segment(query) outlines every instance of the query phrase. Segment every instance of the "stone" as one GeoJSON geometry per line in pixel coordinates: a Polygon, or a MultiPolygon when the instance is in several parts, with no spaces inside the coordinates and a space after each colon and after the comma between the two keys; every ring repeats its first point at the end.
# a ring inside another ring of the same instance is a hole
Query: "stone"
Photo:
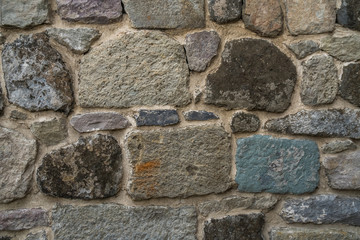
{"type": "Polygon", "coordinates": [[[146,110],[140,109],[138,115],[135,115],[135,119],[137,127],[138,126],[166,126],[173,125],[179,123],[179,118],[178,114],[176,110],[146,110]]]}
{"type": "Polygon", "coordinates": [[[12,110],[14,111],[11,111],[10,116],[11,119],[18,120],[26,120],[28,117],[26,113],[16,110],[12,110]]]}
{"type": "Polygon", "coordinates": [[[352,63],[343,67],[343,73],[341,79],[339,90],[340,96],[344,99],[358,107],[360,107],[360,90],[359,86],[360,78],[360,64],[358,63],[352,63]]]}
{"type": "Polygon", "coordinates": [[[209,74],[206,80],[206,92],[205,103],[219,106],[223,106],[229,109],[240,109],[244,108],[248,110],[264,110],[270,112],[283,112],[289,107],[293,91],[297,77],[296,68],[290,59],[275,46],[266,40],[257,39],[243,38],[244,39],[233,40],[226,43],[225,48],[222,54],[222,61],[220,67],[215,73],[209,74]]]}
{"type": "Polygon", "coordinates": [[[208,10],[210,14],[210,20],[215,22],[219,24],[229,23],[230,22],[239,20],[241,17],[242,4],[242,0],[208,0],[208,10]]]}
{"type": "Polygon", "coordinates": [[[298,59],[302,59],[318,51],[320,51],[320,45],[316,42],[312,40],[301,40],[303,41],[292,42],[286,45],[295,55],[297,58],[298,59]]]}
{"type": "Polygon", "coordinates": [[[303,75],[301,83],[301,98],[302,102],[306,105],[313,106],[332,103],[335,99],[338,92],[338,73],[337,68],[335,64],[334,59],[326,54],[318,54],[312,56],[308,59],[302,62],[303,71],[303,75]]]}
{"type": "Polygon", "coordinates": [[[37,171],[37,180],[40,190],[45,194],[56,197],[88,199],[98,199],[110,197],[116,195],[120,188],[120,183],[122,176],[122,156],[120,147],[113,136],[97,134],[89,137],[80,137],[77,142],[50,152],[43,157],[41,164],[37,171]]]}
{"type": "Polygon", "coordinates": [[[236,162],[236,168],[237,170],[235,180],[238,185],[238,190],[242,192],[259,192],[282,193],[301,194],[314,191],[317,187],[319,182],[320,156],[317,145],[314,141],[306,140],[299,140],[276,138],[269,136],[256,135],[245,138],[237,139],[236,162]]]}
{"type": "Polygon", "coordinates": [[[313,34],[317,34],[322,33],[331,32],[335,29],[336,13],[336,0],[304,0],[300,1],[296,0],[285,0],[285,14],[286,24],[290,34],[294,35],[313,34]]]}
{"type": "Polygon", "coordinates": [[[340,141],[336,140],[329,143],[324,144],[321,149],[324,154],[333,154],[342,152],[348,150],[354,150],[358,147],[357,146],[354,142],[350,140],[346,140],[340,141]]]}
{"type": "Polygon", "coordinates": [[[50,46],[48,37],[43,33],[39,33],[32,35],[22,35],[12,43],[5,44],[2,53],[2,67],[7,90],[9,102],[30,111],[40,111],[47,110],[62,111],[66,113],[70,111],[73,100],[71,85],[71,78],[69,72],[66,67],[59,52],[50,46]]]}
{"type": "Polygon", "coordinates": [[[4,106],[5,105],[4,102],[2,91],[1,86],[0,89],[0,114],[4,113],[3,112],[4,106]]]}
{"type": "Polygon", "coordinates": [[[355,197],[345,197],[334,195],[318,195],[316,196],[286,200],[282,208],[280,215],[287,223],[303,223],[326,224],[333,224],[338,223],[356,226],[360,226],[360,199],[355,197]]]}
{"type": "Polygon", "coordinates": [[[174,208],[158,206],[136,207],[132,207],[115,204],[97,204],[99,205],[82,206],[84,207],[65,205],[66,206],[59,205],[53,209],[52,215],[53,221],[52,229],[54,232],[54,239],[60,240],[73,239],[81,240],[94,239],[174,239],[195,240],[197,229],[197,216],[195,207],[188,207],[174,208]]]}
{"type": "Polygon", "coordinates": [[[204,121],[218,119],[220,118],[215,114],[214,113],[202,110],[197,111],[193,110],[189,111],[187,111],[183,113],[185,120],[190,121],[204,121]]]}
{"type": "Polygon", "coordinates": [[[41,226],[49,226],[48,213],[44,209],[38,208],[34,208],[30,209],[20,209],[8,210],[4,210],[0,212],[0,231],[17,231],[22,230],[29,229],[41,226]]]}
{"type": "Polygon", "coordinates": [[[230,188],[232,184],[230,173],[231,169],[231,155],[230,140],[227,133],[222,127],[210,125],[172,129],[162,129],[142,131],[133,131],[126,138],[126,144],[130,168],[130,175],[128,185],[128,193],[133,200],[141,200],[153,198],[167,197],[172,198],[178,197],[185,198],[190,196],[203,195],[223,192],[230,188]]]}
{"type": "Polygon", "coordinates": [[[360,237],[358,233],[347,231],[343,229],[339,230],[339,229],[318,229],[296,228],[290,228],[275,228],[271,229],[270,234],[270,240],[287,240],[291,239],[302,240],[325,240],[323,239],[330,240],[350,240],[359,239],[360,237]]]}
{"type": "Polygon", "coordinates": [[[132,24],[134,28],[161,29],[180,29],[201,28],[205,27],[205,17],[204,0],[171,1],[167,0],[154,0],[150,1],[136,0],[123,0],[123,4],[132,24]]]}
{"type": "Polygon", "coordinates": [[[93,48],[82,60],[80,66],[79,100],[80,106],[85,107],[124,108],[135,106],[144,105],[148,106],[159,105],[167,105],[184,106],[191,102],[191,95],[188,90],[189,76],[189,71],[183,46],[173,39],[160,32],[154,31],[150,32],[146,31],[141,31],[125,34],[119,39],[106,42],[97,47],[93,48]]]}
{"type": "Polygon", "coordinates": [[[6,36],[2,33],[0,31],[0,45],[4,44],[6,40],[6,36]]]}
{"type": "Polygon", "coordinates": [[[221,219],[211,219],[205,222],[204,233],[204,240],[211,240],[215,239],[222,240],[262,240],[262,229],[265,223],[264,216],[262,213],[253,213],[251,214],[243,214],[231,216],[227,216],[221,219]]]}
{"type": "Polygon", "coordinates": [[[260,121],[258,117],[256,115],[248,113],[242,112],[237,112],[233,115],[230,126],[233,133],[238,133],[238,132],[242,133],[247,132],[256,132],[260,127],[260,121]]]}
{"type": "Polygon", "coordinates": [[[27,240],[48,240],[47,236],[45,231],[40,231],[42,232],[32,233],[27,234],[26,238],[24,239],[27,240]]]}
{"type": "Polygon", "coordinates": [[[49,8],[50,4],[48,0],[33,0],[29,1],[25,0],[14,1],[10,0],[2,0],[0,8],[1,10],[0,14],[1,18],[0,23],[2,27],[28,28],[43,24],[48,22],[49,14],[49,8]]]}
{"type": "Polygon", "coordinates": [[[71,126],[77,131],[81,133],[97,131],[115,130],[124,129],[130,125],[129,121],[122,115],[114,112],[95,112],[91,113],[79,114],[72,117],[70,121],[71,126]]]}
{"type": "Polygon", "coordinates": [[[360,2],[356,0],[342,0],[341,6],[339,10],[338,8],[337,15],[337,22],[341,25],[348,28],[355,30],[360,30],[360,2]]]}
{"type": "Polygon", "coordinates": [[[6,203],[25,197],[30,190],[34,168],[35,159],[37,154],[37,146],[35,140],[26,138],[23,134],[14,130],[2,127],[0,127],[0,199],[0,203],[6,203]]]}
{"type": "Polygon", "coordinates": [[[30,129],[33,134],[40,142],[41,143],[46,145],[49,146],[58,144],[67,138],[68,134],[67,130],[67,126],[66,119],[64,118],[52,118],[54,119],[35,122],[31,124],[30,129]]]}
{"type": "Polygon", "coordinates": [[[276,37],[282,32],[283,28],[283,15],[280,3],[278,0],[269,0],[265,1],[261,0],[244,0],[243,4],[242,17],[246,28],[256,33],[261,36],[266,37],[276,37]]]}
{"type": "Polygon", "coordinates": [[[217,32],[213,31],[202,31],[194,33],[187,34],[185,40],[185,48],[189,69],[193,71],[201,72],[205,70],[209,66],[211,61],[217,54],[218,48],[221,40],[217,32]]]}
{"type": "Polygon", "coordinates": [[[200,102],[202,97],[203,93],[200,89],[195,89],[194,93],[193,98],[195,104],[200,102]]]}
{"type": "Polygon", "coordinates": [[[325,37],[321,40],[320,48],[324,51],[328,53],[330,55],[340,60],[340,61],[347,62],[356,61],[360,59],[360,53],[357,46],[359,46],[360,42],[360,34],[353,33],[349,35],[340,35],[334,34],[333,36],[329,36],[325,37]]]}
{"type": "Polygon", "coordinates": [[[12,238],[13,237],[7,236],[0,236],[0,240],[11,240],[12,238]]]}
{"type": "Polygon", "coordinates": [[[100,1],[96,0],[56,0],[58,13],[62,19],[72,22],[88,23],[99,24],[106,24],[118,21],[122,15],[122,10],[121,0],[104,0],[100,1]]]}
{"type": "Polygon", "coordinates": [[[305,135],[324,137],[347,137],[356,139],[360,139],[360,110],[345,108],[343,109],[312,110],[302,110],[294,114],[287,115],[283,118],[268,120],[265,124],[265,129],[271,132],[284,133],[282,134],[305,135]]]}
{"type": "Polygon", "coordinates": [[[91,44],[97,40],[101,35],[99,31],[95,29],[89,28],[79,28],[67,29],[53,28],[48,30],[47,28],[46,33],[57,42],[62,45],[66,47],[76,54],[82,54],[87,52],[90,48],[91,44]]]}

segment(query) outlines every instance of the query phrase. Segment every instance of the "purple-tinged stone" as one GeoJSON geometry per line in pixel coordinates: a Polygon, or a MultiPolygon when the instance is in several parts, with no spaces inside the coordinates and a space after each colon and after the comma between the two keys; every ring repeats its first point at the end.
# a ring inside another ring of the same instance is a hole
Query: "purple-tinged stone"
{"type": "Polygon", "coordinates": [[[0,212],[0,231],[15,231],[34,228],[34,227],[45,226],[49,225],[48,213],[44,209],[38,208],[34,208],[30,209],[23,209],[9,210],[5,210],[0,212]]]}

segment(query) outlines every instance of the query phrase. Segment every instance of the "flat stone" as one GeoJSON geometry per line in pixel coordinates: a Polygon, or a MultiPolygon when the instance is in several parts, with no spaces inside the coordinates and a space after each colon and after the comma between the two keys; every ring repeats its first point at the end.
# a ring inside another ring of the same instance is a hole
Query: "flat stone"
{"type": "Polygon", "coordinates": [[[45,231],[40,231],[42,232],[32,233],[27,234],[26,238],[24,239],[27,240],[48,240],[47,236],[45,231]]]}
{"type": "Polygon", "coordinates": [[[358,233],[347,231],[343,229],[340,230],[336,229],[318,229],[296,228],[290,228],[275,228],[271,229],[270,234],[270,240],[287,240],[291,239],[302,240],[325,240],[323,239],[330,240],[350,240],[359,239],[360,237],[358,233]]]}
{"type": "Polygon", "coordinates": [[[35,159],[37,154],[37,148],[36,141],[25,137],[24,135],[16,131],[2,127],[0,127],[0,187],[0,203],[7,203],[17,199],[25,197],[30,190],[34,168],[35,159]]]}
{"type": "Polygon", "coordinates": [[[98,39],[101,35],[99,31],[95,29],[87,28],[62,29],[56,28],[48,29],[47,28],[46,33],[57,42],[62,45],[63,45],[75,53],[80,54],[86,53],[90,48],[91,44],[98,39]]]}
{"type": "Polygon", "coordinates": [[[360,64],[358,63],[352,63],[343,67],[343,72],[339,89],[340,95],[342,98],[357,106],[358,107],[360,107],[360,90],[359,86],[360,78],[360,64]]]}
{"type": "Polygon", "coordinates": [[[316,34],[328,32],[332,32],[335,28],[336,14],[336,0],[304,0],[300,1],[296,0],[285,0],[285,14],[286,24],[290,34],[295,35],[312,34],[316,34]]]}
{"type": "Polygon", "coordinates": [[[146,31],[141,31],[125,34],[119,39],[106,42],[97,47],[93,48],[89,53],[85,55],[81,62],[80,67],[79,100],[80,106],[85,107],[125,108],[135,106],[144,105],[148,106],[157,105],[167,105],[184,106],[191,102],[191,96],[188,90],[189,75],[189,71],[183,46],[173,39],[160,32],[154,31],[150,32],[146,31]]]}
{"type": "Polygon", "coordinates": [[[196,209],[193,207],[188,207],[174,208],[158,206],[138,207],[131,207],[114,204],[100,204],[81,207],[67,205],[63,206],[59,205],[52,212],[53,223],[52,227],[55,239],[59,240],[78,239],[76,240],[99,239],[173,239],[196,240],[197,220],[196,209]]]}
{"type": "Polygon", "coordinates": [[[262,240],[262,229],[265,223],[264,216],[262,213],[255,213],[251,214],[244,214],[232,216],[227,216],[221,219],[212,219],[205,222],[204,233],[204,240],[211,240],[215,239],[220,240],[262,240]]]}
{"type": "Polygon", "coordinates": [[[2,0],[0,8],[1,10],[0,14],[1,18],[0,23],[2,27],[28,28],[43,24],[47,22],[49,17],[49,8],[50,4],[48,0],[15,1],[9,0],[2,0]]]}
{"type": "Polygon", "coordinates": [[[25,209],[5,210],[0,212],[0,231],[16,231],[33,228],[41,226],[49,226],[48,213],[44,209],[38,208],[34,208],[30,209],[25,209]]]}
{"type": "Polygon", "coordinates": [[[95,131],[102,130],[100,131],[113,130],[117,130],[126,128],[130,125],[129,121],[122,115],[114,112],[96,112],[90,113],[80,114],[73,116],[70,121],[71,126],[77,131],[82,133],[95,131]]]}
{"type": "Polygon", "coordinates": [[[7,236],[0,236],[0,240],[11,240],[12,238],[13,237],[7,236]]]}
{"type": "Polygon", "coordinates": [[[213,31],[203,31],[201,32],[192,33],[186,35],[185,42],[185,48],[189,69],[193,71],[202,72],[210,65],[210,61],[217,55],[218,48],[221,40],[217,32],[213,31]]]}
{"type": "Polygon", "coordinates": [[[360,51],[358,51],[358,47],[360,43],[360,34],[356,34],[354,33],[350,35],[338,35],[328,36],[322,39],[321,40],[321,44],[320,46],[322,50],[326,52],[330,55],[344,62],[356,61],[360,59],[360,51]]]}
{"type": "Polygon", "coordinates": [[[135,119],[137,127],[138,126],[166,126],[173,125],[179,123],[179,118],[178,114],[176,110],[139,110],[139,111],[138,115],[135,115],[135,119]]]}
{"type": "Polygon", "coordinates": [[[208,8],[210,15],[210,20],[211,20],[217,23],[222,24],[230,22],[239,20],[241,17],[242,4],[242,0],[208,0],[208,8]]]}
{"type": "Polygon", "coordinates": [[[11,111],[10,116],[11,119],[18,120],[26,120],[28,117],[26,113],[16,110],[12,110],[14,111],[11,111]]]}
{"type": "Polygon", "coordinates": [[[280,3],[278,0],[269,0],[265,1],[261,0],[244,0],[242,13],[242,17],[246,28],[257,33],[258,35],[266,37],[275,37],[281,33],[283,29],[283,15],[280,3]]]}
{"type": "Polygon", "coordinates": [[[360,30],[360,2],[356,0],[342,0],[342,3],[340,9],[338,9],[337,14],[337,22],[341,25],[348,28],[355,30],[360,30]]]}
{"type": "Polygon", "coordinates": [[[121,150],[117,142],[112,136],[96,134],[85,138],[81,137],[76,143],[52,151],[44,156],[41,164],[37,172],[37,180],[40,190],[44,193],[52,196],[68,198],[93,199],[98,199],[110,197],[116,195],[120,188],[120,183],[122,176],[122,157],[121,150]]]}
{"type": "Polygon", "coordinates": [[[31,35],[22,35],[12,43],[5,44],[2,53],[2,67],[7,90],[9,102],[26,109],[30,111],[40,111],[47,110],[62,111],[66,113],[70,111],[73,100],[71,86],[71,77],[59,52],[50,46],[48,37],[43,33],[31,35]]]}
{"type": "Polygon", "coordinates": [[[250,110],[264,110],[270,112],[283,112],[289,107],[297,76],[296,69],[291,60],[275,46],[266,40],[245,38],[243,39],[229,41],[225,44],[225,48],[222,54],[222,61],[220,67],[215,73],[208,75],[206,82],[206,94],[205,103],[219,106],[223,106],[228,109],[243,108],[250,110]]]}
{"type": "Polygon", "coordinates": [[[205,13],[204,0],[171,1],[165,0],[154,0],[150,1],[136,0],[123,0],[125,10],[129,17],[133,27],[137,28],[158,29],[166,29],[201,28],[205,27],[205,13]]]}
{"type": "Polygon", "coordinates": [[[342,152],[348,150],[354,150],[358,147],[357,146],[354,142],[350,140],[346,140],[340,141],[336,140],[329,143],[324,144],[321,148],[323,153],[326,154],[333,154],[342,152]]]}
{"type": "Polygon", "coordinates": [[[132,199],[139,200],[154,198],[167,197],[173,198],[178,197],[185,198],[190,196],[201,195],[212,193],[220,193],[226,191],[232,184],[230,175],[231,167],[231,157],[230,140],[227,133],[222,127],[207,125],[205,126],[180,128],[178,129],[165,129],[142,131],[133,131],[127,136],[126,143],[129,155],[128,156],[131,169],[128,186],[128,192],[132,199]]]}
{"type": "Polygon", "coordinates": [[[343,109],[312,110],[302,110],[294,114],[287,115],[283,118],[269,120],[265,123],[265,127],[268,131],[286,134],[302,135],[306,135],[324,137],[348,137],[356,139],[360,139],[360,110],[345,108],[343,109]]]}
{"type": "Polygon", "coordinates": [[[301,41],[293,42],[285,45],[295,54],[295,55],[298,59],[302,59],[318,51],[320,51],[320,45],[316,42],[312,40],[303,40],[301,41]]]}
{"type": "Polygon", "coordinates": [[[122,10],[121,0],[104,0],[100,1],[96,0],[56,0],[58,13],[62,19],[72,22],[90,23],[101,24],[106,24],[118,21],[122,15],[122,10]]]}
{"type": "Polygon", "coordinates": [[[333,195],[319,195],[311,197],[287,200],[284,204],[280,214],[285,221],[289,223],[303,223],[326,224],[330,224],[339,223],[352,225],[356,226],[360,226],[360,199],[355,197],[344,197],[333,195]]]}
{"type": "Polygon", "coordinates": [[[39,142],[48,146],[55,145],[63,141],[68,136],[66,119],[64,118],[52,118],[54,119],[36,122],[32,123],[30,127],[31,131],[37,140],[41,141],[39,142]]]}
{"type": "Polygon", "coordinates": [[[235,133],[242,132],[240,133],[249,132],[256,132],[260,127],[260,121],[258,117],[256,115],[248,113],[242,112],[237,112],[233,115],[230,126],[233,133],[235,133]]]}
{"type": "Polygon", "coordinates": [[[214,113],[202,110],[197,111],[193,110],[189,111],[187,111],[183,113],[185,120],[190,121],[204,121],[218,119],[220,118],[215,114],[214,113]]]}
{"type": "Polygon", "coordinates": [[[6,36],[2,33],[0,31],[0,45],[4,44],[6,40],[6,36]]]}

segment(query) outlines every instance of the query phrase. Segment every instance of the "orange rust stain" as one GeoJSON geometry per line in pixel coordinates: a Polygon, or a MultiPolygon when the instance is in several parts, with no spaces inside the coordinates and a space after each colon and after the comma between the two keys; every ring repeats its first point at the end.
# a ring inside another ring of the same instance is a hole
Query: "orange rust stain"
{"type": "Polygon", "coordinates": [[[152,161],[148,161],[150,162],[136,164],[135,169],[135,173],[140,174],[148,173],[152,171],[153,171],[154,168],[158,168],[160,165],[160,161],[158,160],[154,160],[152,161]]]}
{"type": "Polygon", "coordinates": [[[147,16],[147,19],[150,20],[151,20],[151,16],[147,16]]]}

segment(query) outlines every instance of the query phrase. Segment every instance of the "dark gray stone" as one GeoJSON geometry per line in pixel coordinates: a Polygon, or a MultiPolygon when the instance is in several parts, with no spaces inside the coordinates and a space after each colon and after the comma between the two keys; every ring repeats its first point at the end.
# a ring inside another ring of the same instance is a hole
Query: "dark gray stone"
{"type": "Polygon", "coordinates": [[[3,112],[4,106],[4,101],[1,86],[0,88],[0,116],[3,112]]]}
{"type": "Polygon", "coordinates": [[[238,20],[241,18],[242,2],[242,0],[208,0],[208,8],[210,15],[210,20],[211,20],[217,23],[222,24],[238,20]]]}
{"type": "Polygon", "coordinates": [[[320,45],[316,42],[312,40],[301,40],[303,41],[293,42],[285,45],[295,54],[295,55],[298,59],[302,59],[318,51],[320,51],[320,45]]]}
{"type": "Polygon", "coordinates": [[[49,226],[48,213],[44,210],[40,208],[33,208],[31,209],[23,209],[9,210],[5,210],[0,212],[0,231],[16,231],[33,228],[41,226],[49,226]]]}
{"type": "Polygon", "coordinates": [[[71,118],[70,123],[75,130],[82,133],[95,131],[102,130],[114,130],[123,129],[130,125],[129,121],[122,115],[114,112],[97,112],[95,113],[88,113],[76,115],[71,118]]]}
{"type": "Polygon", "coordinates": [[[36,122],[32,123],[30,127],[30,129],[33,134],[40,142],[41,143],[46,145],[49,146],[58,144],[68,137],[68,133],[67,124],[65,118],[52,118],[54,119],[36,122]]]}
{"type": "Polygon", "coordinates": [[[176,110],[139,110],[139,111],[138,115],[135,115],[136,125],[139,126],[166,126],[173,125],[179,123],[179,118],[178,114],[176,110]]]}
{"type": "Polygon", "coordinates": [[[360,107],[360,89],[359,85],[360,79],[360,64],[358,63],[352,63],[343,67],[343,72],[339,90],[341,97],[358,107],[360,107]]]}
{"type": "Polygon", "coordinates": [[[348,28],[360,31],[360,2],[357,0],[342,0],[342,3],[340,9],[338,9],[337,14],[337,22],[341,25],[348,28]]]}
{"type": "Polygon", "coordinates": [[[356,61],[360,59],[360,51],[358,51],[358,47],[360,43],[360,34],[353,32],[344,35],[340,31],[339,33],[335,32],[333,35],[325,37],[321,40],[320,48],[327,53],[332,56],[340,60],[340,61],[347,62],[356,61]]]}
{"type": "Polygon", "coordinates": [[[0,236],[0,240],[11,240],[12,238],[13,237],[7,236],[0,236]]]}
{"type": "Polygon", "coordinates": [[[322,152],[326,154],[333,154],[341,152],[348,150],[353,150],[357,148],[357,146],[354,142],[350,140],[338,141],[337,140],[323,145],[322,148],[322,152]]]}
{"type": "Polygon", "coordinates": [[[42,232],[32,233],[27,234],[26,238],[24,239],[27,240],[48,240],[47,236],[45,231],[40,231],[42,232]]]}
{"type": "Polygon", "coordinates": [[[0,31],[0,45],[4,44],[6,40],[6,36],[2,33],[0,31]]]}
{"type": "Polygon", "coordinates": [[[270,240],[313,240],[351,240],[360,239],[360,235],[355,232],[346,231],[345,229],[331,229],[327,228],[321,229],[294,228],[290,228],[286,227],[287,228],[277,228],[271,229],[270,234],[270,240]]]}
{"type": "Polygon", "coordinates": [[[211,112],[203,111],[205,110],[201,110],[199,111],[187,111],[183,113],[185,120],[190,121],[204,121],[218,119],[220,118],[215,114],[211,112]]]}
{"type": "Polygon", "coordinates": [[[26,120],[28,117],[26,113],[16,110],[12,110],[14,111],[11,111],[10,116],[11,119],[18,120],[26,120]]]}
{"type": "Polygon", "coordinates": [[[258,117],[256,115],[248,113],[242,112],[237,112],[233,115],[230,126],[233,133],[242,132],[240,133],[249,132],[255,132],[259,129],[260,125],[260,121],[258,117]]]}

